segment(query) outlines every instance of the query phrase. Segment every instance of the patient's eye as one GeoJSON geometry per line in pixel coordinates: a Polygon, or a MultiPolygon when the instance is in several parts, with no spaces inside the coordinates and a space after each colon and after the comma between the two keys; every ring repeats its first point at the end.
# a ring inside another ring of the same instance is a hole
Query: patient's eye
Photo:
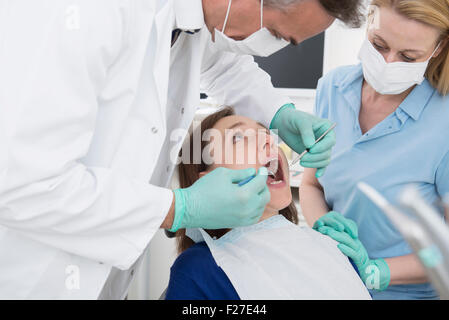
{"type": "Polygon", "coordinates": [[[234,134],[232,138],[234,144],[244,139],[244,137],[242,133],[241,132],[238,132],[234,133],[234,134]]]}

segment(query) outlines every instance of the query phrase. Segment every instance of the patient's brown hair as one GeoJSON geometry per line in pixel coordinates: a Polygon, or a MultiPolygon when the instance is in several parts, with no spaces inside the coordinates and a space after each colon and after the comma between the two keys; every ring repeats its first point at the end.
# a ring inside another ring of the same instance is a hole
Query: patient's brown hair
{"type": "MultiPolygon", "coordinates": [[[[188,159],[187,163],[181,162],[178,168],[179,172],[180,188],[188,188],[200,178],[200,173],[205,171],[208,169],[208,165],[204,163],[201,157],[201,163],[194,163],[193,142],[193,136],[202,137],[205,131],[213,128],[220,119],[230,116],[235,115],[234,109],[231,107],[225,107],[219,111],[210,115],[204,119],[196,130],[200,130],[200,133],[192,132],[188,138],[189,140],[189,149],[190,147],[189,155],[190,159],[188,159]]],[[[185,230],[183,229],[176,232],[177,246],[178,254],[184,251],[194,244],[193,240],[185,235],[185,230]]],[[[296,207],[293,201],[288,206],[278,212],[293,223],[298,224],[298,215],[296,207]]],[[[217,230],[206,230],[211,237],[220,237],[231,229],[219,229],[217,230]]],[[[201,154],[207,145],[208,141],[201,141],[201,154]]],[[[179,155],[182,156],[182,149],[179,155]]]]}

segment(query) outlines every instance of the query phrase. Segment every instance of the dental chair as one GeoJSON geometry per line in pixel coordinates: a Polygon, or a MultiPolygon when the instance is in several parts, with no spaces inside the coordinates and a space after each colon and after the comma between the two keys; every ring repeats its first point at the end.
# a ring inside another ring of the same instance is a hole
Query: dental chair
{"type": "Polygon", "coordinates": [[[358,187],[363,192],[381,209],[410,245],[424,267],[432,285],[436,290],[442,300],[449,300],[449,228],[445,222],[434,208],[426,203],[419,193],[416,187],[412,186],[407,187],[402,193],[399,198],[400,206],[399,208],[389,203],[383,196],[370,186],[364,183],[360,183],[358,187]],[[413,215],[411,216],[404,213],[405,208],[413,215]]]}

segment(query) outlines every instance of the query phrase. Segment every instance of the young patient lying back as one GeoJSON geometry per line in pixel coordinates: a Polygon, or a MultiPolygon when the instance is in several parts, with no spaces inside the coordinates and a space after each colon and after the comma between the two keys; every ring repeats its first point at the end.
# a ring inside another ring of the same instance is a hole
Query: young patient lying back
{"type": "MultiPolygon", "coordinates": [[[[204,157],[199,165],[184,159],[179,168],[181,188],[188,187],[201,177],[219,167],[237,169],[269,167],[272,172],[266,181],[271,197],[259,222],[255,225],[227,230],[180,230],[177,234],[179,256],[172,267],[166,299],[370,299],[369,293],[346,256],[341,253],[335,241],[307,227],[297,226],[298,219],[295,205],[292,200],[287,159],[278,147],[274,136],[262,125],[246,117],[234,115],[233,108],[226,108],[204,119],[199,129],[200,135],[209,134],[210,142],[202,145],[201,152],[207,151],[210,161],[205,161],[204,157]]],[[[189,144],[191,161],[193,158],[193,143],[189,144]]],[[[191,142],[195,134],[190,135],[191,142]]]]}

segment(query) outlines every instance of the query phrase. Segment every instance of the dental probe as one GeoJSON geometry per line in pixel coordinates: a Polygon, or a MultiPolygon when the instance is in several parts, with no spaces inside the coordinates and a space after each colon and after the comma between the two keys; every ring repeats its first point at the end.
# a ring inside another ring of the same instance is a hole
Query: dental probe
{"type": "MultiPolygon", "coordinates": [[[[308,152],[311,150],[308,148],[305,150],[293,160],[289,166],[290,168],[294,165],[299,161],[300,161],[303,156],[308,152]]],[[[335,123],[327,130],[315,141],[314,145],[323,139],[329,132],[335,128],[337,124],[335,123]]]]}

